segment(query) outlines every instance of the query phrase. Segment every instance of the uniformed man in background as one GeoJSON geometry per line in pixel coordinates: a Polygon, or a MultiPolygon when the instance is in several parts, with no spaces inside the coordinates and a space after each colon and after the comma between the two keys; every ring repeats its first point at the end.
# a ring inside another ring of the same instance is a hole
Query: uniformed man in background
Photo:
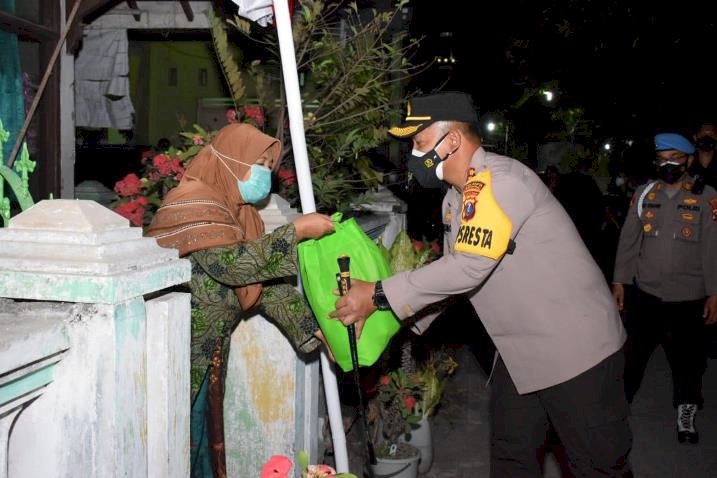
{"type": "MultiPolygon", "coordinates": [[[[357,323],[357,331],[374,309],[391,309],[402,320],[420,314],[425,307],[457,294],[467,295],[500,353],[492,375],[492,404],[491,477],[543,476],[536,456],[551,422],[567,452],[569,463],[576,476],[631,476],[627,457],[633,441],[626,416],[629,410],[623,391],[622,378],[624,363],[622,348],[626,336],[615,304],[603,276],[564,209],[532,170],[514,159],[484,151],[476,127],[478,119],[470,97],[465,93],[445,92],[411,99],[403,125],[389,130],[396,137],[413,139],[413,151],[408,161],[408,168],[424,186],[440,186],[443,180],[453,187],[445,194],[442,213],[445,231],[444,256],[428,265],[372,283],[353,280],[349,293],[337,301],[333,315],[345,324],[357,323]]],[[[425,319],[417,324],[425,329],[425,319]]]]}
{"type": "Polygon", "coordinates": [[[700,438],[694,424],[697,409],[702,407],[702,377],[706,364],[705,323],[711,324],[717,322],[717,192],[708,185],[698,194],[692,190],[694,181],[686,172],[692,160],[695,149],[691,142],[680,134],[664,133],[655,136],[656,162],[659,179],[638,188],[633,198],[620,235],[613,279],[613,294],[620,309],[624,307],[625,285],[636,284],[634,307],[629,312],[627,325],[629,336],[626,359],[625,388],[628,401],[632,401],[640,385],[646,365],[657,344],[662,342],[672,371],[673,385],[673,405],[677,410],[677,437],[679,442],[697,443],[700,438]]]}

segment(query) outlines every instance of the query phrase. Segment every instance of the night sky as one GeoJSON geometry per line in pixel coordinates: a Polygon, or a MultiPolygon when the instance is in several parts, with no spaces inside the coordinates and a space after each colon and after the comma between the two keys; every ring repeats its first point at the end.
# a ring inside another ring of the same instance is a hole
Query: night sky
{"type": "MultiPolygon", "coordinates": [[[[604,136],[652,134],[655,130],[691,127],[703,118],[717,116],[716,84],[715,75],[707,72],[715,67],[715,56],[717,7],[714,2],[666,2],[665,6],[631,0],[567,0],[545,1],[513,0],[491,1],[417,0],[414,5],[410,28],[413,36],[425,35],[421,48],[421,58],[425,60],[448,46],[438,35],[443,31],[453,31],[452,49],[457,61],[448,83],[442,89],[456,89],[471,92],[481,112],[510,109],[527,87],[537,87],[552,81],[556,87],[558,107],[582,106],[604,136]]],[[[418,85],[425,93],[438,87],[448,74],[439,69],[434,75],[423,78],[418,85]]],[[[512,115],[540,124],[540,108],[536,107],[528,114],[512,110],[512,115]]]]}

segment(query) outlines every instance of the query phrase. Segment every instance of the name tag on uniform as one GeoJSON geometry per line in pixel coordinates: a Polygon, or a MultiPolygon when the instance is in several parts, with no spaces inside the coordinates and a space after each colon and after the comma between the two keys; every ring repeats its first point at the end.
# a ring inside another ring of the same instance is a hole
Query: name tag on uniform
{"type": "Polygon", "coordinates": [[[477,173],[474,168],[469,168],[466,183],[463,190],[463,196],[461,210],[461,224],[456,237],[455,246],[455,251],[482,256],[497,260],[508,251],[512,229],[512,222],[499,206],[493,194],[491,172],[487,170],[477,173]]]}

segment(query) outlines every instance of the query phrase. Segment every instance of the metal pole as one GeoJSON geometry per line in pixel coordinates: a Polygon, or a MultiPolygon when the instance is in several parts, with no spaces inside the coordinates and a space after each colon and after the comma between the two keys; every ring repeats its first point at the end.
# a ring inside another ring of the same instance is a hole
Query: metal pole
{"type": "MultiPolygon", "coordinates": [[[[317,211],[316,210],[305,138],[301,100],[290,17],[287,0],[273,0],[279,43],[282,68],[289,118],[290,132],[302,211],[305,214],[317,211]]],[[[348,472],[348,458],[336,377],[332,364],[323,350],[320,357],[322,374],[334,450],[336,470],[340,473],[348,472]]]]}

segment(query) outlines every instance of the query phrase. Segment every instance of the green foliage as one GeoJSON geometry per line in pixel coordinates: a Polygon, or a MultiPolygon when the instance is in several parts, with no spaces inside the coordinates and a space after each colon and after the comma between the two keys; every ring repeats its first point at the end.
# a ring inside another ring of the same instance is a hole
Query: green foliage
{"type": "Polygon", "coordinates": [[[421,241],[411,239],[405,230],[400,230],[390,248],[385,253],[389,261],[393,273],[412,270],[422,266],[436,259],[441,253],[440,247],[437,241],[429,242],[425,240],[421,241]]]}
{"type": "Polygon", "coordinates": [[[395,239],[389,251],[391,255],[391,259],[390,263],[392,271],[395,273],[414,269],[416,261],[412,242],[405,230],[401,230],[395,239]]]}
{"type": "Polygon", "coordinates": [[[229,87],[235,107],[242,102],[245,92],[245,87],[239,63],[241,55],[235,45],[229,43],[225,24],[221,17],[216,16],[213,10],[210,10],[208,16],[214,48],[216,54],[227,85],[229,87]]]}
{"type": "MultiPolygon", "coordinates": [[[[386,131],[389,124],[397,120],[402,102],[401,86],[406,79],[419,72],[420,67],[411,64],[410,57],[418,42],[407,38],[405,33],[390,32],[389,26],[400,13],[405,1],[399,1],[391,12],[370,11],[370,16],[360,15],[354,2],[344,9],[338,4],[319,0],[304,0],[294,17],[293,29],[298,71],[306,78],[302,91],[306,142],[318,210],[345,210],[360,194],[382,182],[383,178],[373,167],[369,152],[386,140],[386,131]]],[[[267,56],[254,62],[250,69],[260,98],[282,98],[279,103],[261,100],[269,116],[274,118],[277,129],[276,136],[285,144],[283,166],[293,169],[293,154],[289,141],[286,103],[281,90],[272,93],[266,90],[271,83],[265,80],[267,75],[280,76],[276,70],[279,64],[278,44],[274,29],[259,30],[236,17],[230,24],[240,31],[266,47],[267,56]]],[[[295,204],[297,197],[287,197],[295,204]]]]}

